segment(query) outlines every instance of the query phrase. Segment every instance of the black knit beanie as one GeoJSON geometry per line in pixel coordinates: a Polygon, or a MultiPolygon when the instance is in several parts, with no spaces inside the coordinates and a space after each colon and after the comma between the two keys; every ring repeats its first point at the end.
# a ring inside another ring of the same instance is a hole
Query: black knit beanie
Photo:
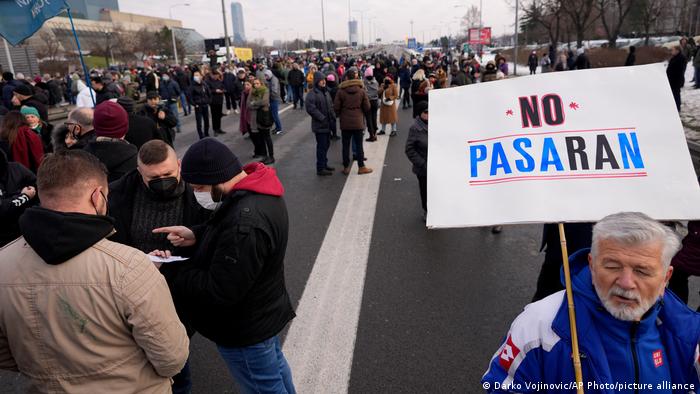
{"type": "Polygon", "coordinates": [[[208,137],[198,141],[189,148],[182,159],[181,168],[181,174],[183,179],[190,184],[203,185],[214,185],[223,183],[233,178],[243,170],[240,162],[233,152],[225,145],[212,137],[208,137]]]}

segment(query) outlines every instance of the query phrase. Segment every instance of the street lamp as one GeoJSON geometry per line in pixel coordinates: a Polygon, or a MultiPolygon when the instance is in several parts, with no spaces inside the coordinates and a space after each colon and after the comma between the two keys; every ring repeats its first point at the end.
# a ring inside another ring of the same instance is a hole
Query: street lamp
{"type": "MultiPolygon", "coordinates": [[[[180,64],[179,63],[178,54],[177,52],[175,36],[174,27],[170,27],[172,42],[174,54],[175,62],[176,65],[180,64]]],[[[180,6],[190,6],[190,4],[188,3],[179,3],[169,7],[169,15],[171,20],[173,19],[172,12],[173,8],[180,6]]]]}

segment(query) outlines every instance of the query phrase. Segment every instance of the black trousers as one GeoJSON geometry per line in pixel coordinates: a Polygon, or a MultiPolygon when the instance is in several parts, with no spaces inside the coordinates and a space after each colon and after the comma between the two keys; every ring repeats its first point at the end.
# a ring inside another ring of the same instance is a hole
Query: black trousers
{"type": "MultiPolygon", "coordinates": [[[[215,97],[212,101],[211,105],[212,125],[213,131],[217,132],[221,130],[221,119],[223,115],[223,97],[215,97]]],[[[224,96],[221,93],[220,96],[224,96]]]]}
{"type": "Polygon", "coordinates": [[[196,125],[197,131],[200,139],[204,138],[209,136],[209,107],[205,104],[195,106],[194,112],[195,110],[196,125]]]}
{"type": "Polygon", "coordinates": [[[270,133],[270,129],[258,129],[257,132],[252,132],[250,135],[254,145],[255,149],[254,153],[258,156],[265,156],[274,157],[273,142],[270,133]]]}
{"type": "Polygon", "coordinates": [[[401,87],[401,90],[403,94],[402,102],[403,108],[408,108],[411,104],[411,98],[410,87],[407,88],[401,87]]]}
{"type": "Polygon", "coordinates": [[[283,83],[280,83],[280,95],[283,102],[286,103],[287,101],[286,97],[287,89],[287,85],[283,83]]]}
{"type": "Polygon", "coordinates": [[[348,168],[352,163],[350,153],[351,140],[354,140],[354,144],[356,148],[355,156],[357,157],[358,167],[364,167],[364,153],[363,148],[362,141],[364,130],[342,130],[342,147],[343,167],[348,168]]]}
{"type": "Polygon", "coordinates": [[[225,95],[226,106],[227,110],[232,110],[230,109],[236,110],[237,106],[236,103],[236,99],[233,93],[226,92],[225,95]]]}
{"type": "Polygon", "coordinates": [[[678,112],[680,112],[681,108],[681,88],[671,87],[672,92],[676,105],[678,112]]]}
{"type": "Polygon", "coordinates": [[[379,107],[379,100],[369,100],[371,106],[369,111],[365,113],[367,127],[370,137],[375,137],[378,129],[377,124],[377,115],[379,107]]]}
{"type": "Polygon", "coordinates": [[[421,201],[423,210],[427,213],[427,176],[416,175],[419,183],[419,188],[421,201]]]}
{"type": "Polygon", "coordinates": [[[299,85],[301,86],[292,86],[293,93],[294,97],[293,96],[294,103],[295,108],[297,104],[299,102],[300,102],[302,109],[304,105],[304,98],[303,85],[299,85]]]}
{"type": "Polygon", "coordinates": [[[316,166],[318,171],[324,170],[328,166],[327,153],[329,149],[330,145],[330,133],[315,133],[315,138],[317,143],[316,148],[316,155],[317,159],[316,166]]]}

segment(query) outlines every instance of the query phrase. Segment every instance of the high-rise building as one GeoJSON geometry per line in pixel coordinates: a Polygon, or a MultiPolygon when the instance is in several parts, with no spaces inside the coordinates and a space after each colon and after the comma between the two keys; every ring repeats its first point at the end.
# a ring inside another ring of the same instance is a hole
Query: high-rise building
{"type": "Polygon", "coordinates": [[[118,0],[66,0],[71,9],[71,12],[74,17],[92,20],[100,20],[100,11],[103,9],[107,9],[119,11],[118,0]]]}
{"type": "Polygon", "coordinates": [[[240,2],[232,2],[231,7],[232,27],[234,44],[238,44],[242,43],[246,41],[245,32],[243,13],[242,6],[240,2]]]}
{"type": "Polygon", "coordinates": [[[356,20],[353,20],[348,22],[349,36],[350,43],[349,45],[354,47],[358,45],[358,24],[356,20]]]}

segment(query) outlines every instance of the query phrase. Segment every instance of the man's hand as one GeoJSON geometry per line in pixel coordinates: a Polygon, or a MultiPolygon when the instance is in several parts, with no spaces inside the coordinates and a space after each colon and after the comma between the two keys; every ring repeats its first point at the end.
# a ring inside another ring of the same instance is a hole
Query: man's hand
{"type": "MultiPolygon", "coordinates": [[[[166,259],[171,257],[171,252],[168,250],[155,250],[151,252],[150,251],[149,255],[155,256],[163,258],[167,258],[166,259]]],[[[157,269],[159,269],[163,263],[159,262],[153,262],[153,263],[157,269]]]]}
{"type": "Polygon", "coordinates": [[[196,242],[196,238],[193,232],[188,228],[184,226],[172,226],[168,227],[155,228],[152,232],[155,233],[168,233],[167,238],[174,246],[179,247],[186,247],[194,245],[196,242]]]}
{"type": "Polygon", "coordinates": [[[21,193],[26,195],[31,199],[35,197],[36,195],[36,189],[32,186],[26,186],[28,187],[24,187],[21,191],[21,193]]]}
{"type": "Polygon", "coordinates": [[[163,112],[162,110],[158,112],[158,118],[161,120],[165,119],[166,115],[164,111],[163,112]]]}

